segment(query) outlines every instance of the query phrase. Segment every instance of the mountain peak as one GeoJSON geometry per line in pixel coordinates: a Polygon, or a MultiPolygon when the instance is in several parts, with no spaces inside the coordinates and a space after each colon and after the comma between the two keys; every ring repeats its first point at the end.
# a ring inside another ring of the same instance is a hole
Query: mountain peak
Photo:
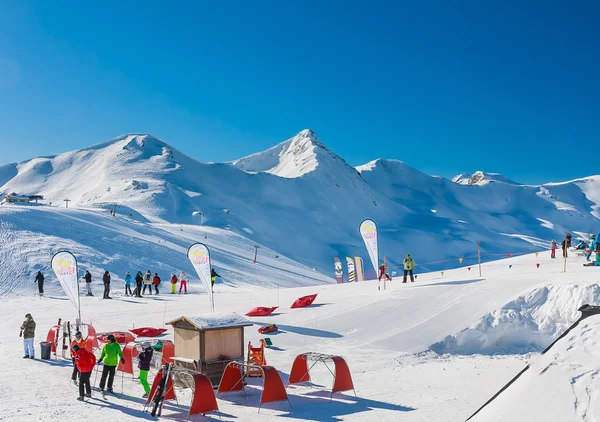
{"type": "Polygon", "coordinates": [[[516,185],[520,184],[516,182],[499,173],[489,173],[481,171],[476,171],[472,176],[468,173],[462,173],[454,177],[452,181],[458,184],[467,185],[482,185],[486,184],[490,182],[499,182],[516,185]]]}

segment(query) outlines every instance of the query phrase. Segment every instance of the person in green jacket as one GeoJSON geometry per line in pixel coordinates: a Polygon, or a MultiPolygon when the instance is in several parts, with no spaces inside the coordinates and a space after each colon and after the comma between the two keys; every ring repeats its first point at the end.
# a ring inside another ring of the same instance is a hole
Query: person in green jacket
{"type": "Polygon", "coordinates": [[[103,395],[107,377],[108,377],[107,391],[111,393],[113,392],[113,384],[116,368],[120,360],[121,363],[125,363],[120,345],[116,341],[115,336],[111,334],[107,337],[108,343],[103,348],[98,363],[99,364],[104,361],[104,365],[99,386],[103,395]]]}
{"type": "Polygon", "coordinates": [[[407,255],[403,262],[404,268],[403,284],[407,282],[407,275],[410,274],[411,283],[412,282],[414,282],[413,269],[414,271],[414,262],[410,254],[407,254],[407,255]]]}

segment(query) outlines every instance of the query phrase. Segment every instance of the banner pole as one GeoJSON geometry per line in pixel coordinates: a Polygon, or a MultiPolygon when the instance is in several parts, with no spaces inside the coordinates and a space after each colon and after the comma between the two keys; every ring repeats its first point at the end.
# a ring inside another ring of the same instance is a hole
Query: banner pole
{"type": "Polygon", "coordinates": [[[387,265],[386,256],[384,256],[384,290],[386,290],[387,272],[386,274],[387,269],[387,265]]]}

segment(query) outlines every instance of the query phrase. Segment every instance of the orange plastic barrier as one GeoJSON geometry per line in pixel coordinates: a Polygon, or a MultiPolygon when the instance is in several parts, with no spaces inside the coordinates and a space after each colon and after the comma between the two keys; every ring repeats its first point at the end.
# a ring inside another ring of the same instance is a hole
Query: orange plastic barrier
{"type": "Polygon", "coordinates": [[[131,344],[127,344],[123,350],[123,358],[126,362],[124,364],[120,362],[116,370],[133,375],[134,371],[133,364],[133,358],[138,355],[137,350],[134,343],[129,343],[131,344]]]}
{"type": "Polygon", "coordinates": [[[203,414],[214,411],[219,411],[214,391],[211,382],[204,374],[197,373],[192,375],[194,380],[194,391],[188,415],[198,414],[202,413],[203,414]]]}
{"type": "Polygon", "coordinates": [[[293,363],[288,382],[288,386],[294,384],[310,381],[310,369],[320,362],[327,367],[334,377],[331,395],[332,398],[334,393],[352,390],[355,391],[350,371],[348,366],[343,357],[318,353],[306,353],[297,356],[293,363]],[[335,371],[332,371],[326,363],[333,362],[335,371]],[[309,360],[313,362],[311,366],[307,365],[309,360]]]}

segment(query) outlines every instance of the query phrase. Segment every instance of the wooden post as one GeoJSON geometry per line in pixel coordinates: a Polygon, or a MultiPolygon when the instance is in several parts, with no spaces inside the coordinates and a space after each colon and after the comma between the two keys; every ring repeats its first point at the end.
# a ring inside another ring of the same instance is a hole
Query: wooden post
{"type": "Polygon", "coordinates": [[[564,271],[566,274],[567,268],[567,261],[568,245],[567,236],[565,233],[564,246],[563,252],[564,266],[564,271]]]}
{"type": "Polygon", "coordinates": [[[62,200],[66,203],[66,208],[68,208],[68,203],[72,200],[66,199],[62,200]]]}
{"type": "Polygon", "coordinates": [[[481,277],[482,274],[481,269],[481,257],[480,242],[477,243],[478,251],[478,258],[479,276],[481,277]]]}

